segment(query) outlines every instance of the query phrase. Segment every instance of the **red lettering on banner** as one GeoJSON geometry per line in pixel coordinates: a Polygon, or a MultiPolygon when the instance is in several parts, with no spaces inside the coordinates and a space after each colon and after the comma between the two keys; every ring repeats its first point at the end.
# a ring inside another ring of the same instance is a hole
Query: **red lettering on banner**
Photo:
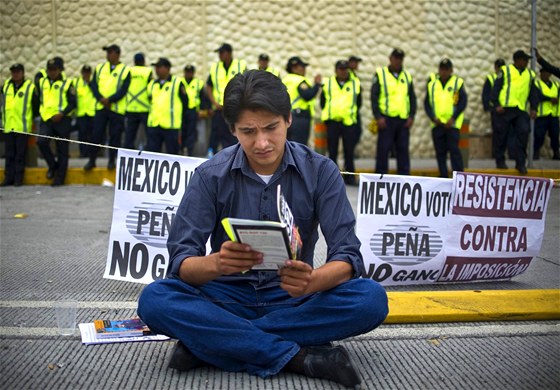
{"type": "Polygon", "coordinates": [[[552,187],[551,179],[522,177],[499,176],[460,172],[456,172],[456,178],[452,214],[474,216],[531,219],[542,219],[549,193],[552,187]]]}

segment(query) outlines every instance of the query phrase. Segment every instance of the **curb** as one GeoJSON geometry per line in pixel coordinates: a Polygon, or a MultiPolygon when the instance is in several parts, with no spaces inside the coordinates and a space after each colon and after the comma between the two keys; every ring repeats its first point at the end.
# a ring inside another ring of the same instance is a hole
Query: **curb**
{"type": "Polygon", "coordinates": [[[384,324],[424,323],[496,321],[523,321],[546,320],[560,320],[560,289],[544,289],[542,290],[485,290],[463,291],[435,291],[413,292],[388,292],[389,304],[389,314],[384,324]]]}

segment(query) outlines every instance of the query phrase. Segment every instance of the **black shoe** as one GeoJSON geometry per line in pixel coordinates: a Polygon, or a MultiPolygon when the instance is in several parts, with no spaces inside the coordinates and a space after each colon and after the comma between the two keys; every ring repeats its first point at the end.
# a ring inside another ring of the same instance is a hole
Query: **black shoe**
{"type": "Polygon", "coordinates": [[[508,169],[508,167],[505,162],[497,162],[496,167],[499,169],[508,169]]]}
{"type": "Polygon", "coordinates": [[[175,346],[168,367],[171,368],[176,369],[180,371],[187,371],[202,365],[202,361],[195,356],[181,341],[178,341],[175,346]]]}
{"type": "Polygon", "coordinates": [[[13,184],[15,187],[19,187],[22,186],[23,182],[22,180],[15,180],[13,184]]]}
{"type": "Polygon", "coordinates": [[[55,179],[51,185],[52,187],[56,187],[61,186],[65,183],[64,182],[59,180],[55,179]]]}
{"type": "Polygon", "coordinates": [[[528,173],[528,171],[526,167],[524,166],[520,166],[522,167],[517,167],[517,169],[519,172],[519,173],[524,175],[528,173]]]}
{"type": "Polygon", "coordinates": [[[113,159],[109,159],[107,167],[107,169],[112,170],[114,170],[116,166],[115,164],[115,160],[113,159]]]}
{"type": "Polygon", "coordinates": [[[1,188],[2,187],[14,185],[14,180],[6,180],[2,181],[2,183],[0,183],[1,188]]]}
{"type": "Polygon", "coordinates": [[[50,180],[54,178],[56,171],[57,167],[56,166],[54,167],[49,167],[46,176],[48,180],[50,180]]]}
{"type": "Polygon", "coordinates": [[[552,158],[552,160],[560,160],[560,154],[554,154],[552,158]]]}
{"type": "Polygon", "coordinates": [[[90,159],[83,168],[86,171],[90,171],[94,168],[96,167],[95,161],[90,159]]]}
{"type": "Polygon", "coordinates": [[[306,376],[314,378],[327,379],[341,384],[348,387],[355,387],[361,384],[361,379],[360,375],[353,365],[352,361],[346,349],[339,345],[331,348],[319,347],[308,347],[304,362],[304,372],[306,376]]]}

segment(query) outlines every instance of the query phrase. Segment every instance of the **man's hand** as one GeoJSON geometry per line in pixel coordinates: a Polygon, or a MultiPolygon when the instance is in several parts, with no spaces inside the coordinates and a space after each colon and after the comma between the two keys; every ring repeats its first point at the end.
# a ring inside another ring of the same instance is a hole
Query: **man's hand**
{"type": "Polygon", "coordinates": [[[53,123],[58,123],[63,119],[64,115],[62,112],[59,112],[59,113],[53,116],[52,119],[53,123]]]}
{"type": "Polygon", "coordinates": [[[289,295],[293,297],[299,297],[305,295],[311,281],[311,275],[313,271],[312,267],[308,264],[302,261],[292,260],[287,260],[284,267],[277,271],[281,281],[280,287],[289,293],[289,295]]]}
{"type": "Polygon", "coordinates": [[[377,124],[378,129],[383,129],[387,127],[386,119],[383,117],[381,117],[377,119],[376,118],[377,124]]]}
{"type": "Polygon", "coordinates": [[[450,118],[445,125],[446,128],[449,129],[452,127],[455,121],[453,118],[450,118]]]}
{"type": "Polygon", "coordinates": [[[100,103],[106,108],[109,108],[110,107],[110,103],[108,98],[107,98],[104,97],[100,99],[100,103]]]}
{"type": "Polygon", "coordinates": [[[501,114],[502,114],[506,111],[505,110],[502,106],[497,106],[495,109],[496,113],[501,114]]]}
{"type": "Polygon", "coordinates": [[[404,126],[404,127],[409,128],[411,128],[413,124],[414,120],[413,118],[408,118],[405,123],[404,126]]]}
{"type": "Polygon", "coordinates": [[[530,118],[534,120],[535,119],[537,118],[537,112],[533,110],[531,110],[530,113],[530,118]]]}
{"type": "Polygon", "coordinates": [[[554,97],[550,99],[551,103],[555,105],[558,104],[559,101],[558,98],[554,97]]]}
{"type": "Polygon", "coordinates": [[[216,257],[215,262],[216,271],[221,275],[229,275],[250,270],[255,265],[263,263],[263,255],[259,252],[253,251],[249,245],[231,241],[225,241],[220,248],[219,256],[216,257]]]}
{"type": "Polygon", "coordinates": [[[539,52],[537,48],[535,46],[534,51],[535,49],[535,53],[537,60],[541,60],[542,58],[542,57],[539,52]]]}
{"type": "Polygon", "coordinates": [[[315,84],[321,84],[322,82],[322,76],[321,74],[317,74],[316,76],[315,74],[314,80],[315,84]]]}
{"type": "Polygon", "coordinates": [[[436,126],[442,126],[443,124],[443,123],[439,118],[435,118],[433,121],[436,126]]]}

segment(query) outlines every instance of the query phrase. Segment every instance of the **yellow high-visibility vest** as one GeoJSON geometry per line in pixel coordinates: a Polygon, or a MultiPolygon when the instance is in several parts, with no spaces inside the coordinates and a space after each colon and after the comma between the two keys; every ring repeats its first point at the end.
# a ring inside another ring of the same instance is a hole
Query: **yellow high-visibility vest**
{"type": "Polygon", "coordinates": [[[503,107],[516,107],[525,112],[530,91],[530,87],[534,81],[535,73],[530,69],[526,69],[520,73],[518,69],[512,64],[508,65],[502,67],[503,85],[499,95],[499,104],[503,107]]]}
{"type": "Polygon", "coordinates": [[[60,79],[55,81],[51,84],[49,78],[42,78],[40,85],[40,94],[39,94],[41,102],[40,107],[40,115],[42,120],[46,122],[47,121],[59,113],[64,111],[68,104],[67,95],[68,90],[72,87],[72,82],[68,80],[62,80],[60,79]]]}
{"type": "Polygon", "coordinates": [[[79,77],[74,80],[74,86],[76,94],[76,117],[80,117],[87,116],[91,117],[95,116],[96,100],[90,87],[88,82],[87,82],[81,77],[79,77]]]}
{"type": "Polygon", "coordinates": [[[264,70],[276,76],[277,77],[281,76],[280,75],[279,70],[275,68],[269,66],[264,70]]]}
{"type": "Polygon", "coordinates": [[[281,81],[286,85],[288,93],[290,97],[292,111],[298,110],[305,111],[309,111],[312,117],[314,113],[314,107],[315,99],[308,101],[304,100],[299,93],[298,88],[304,82],[307,88],[312,88],[312,82],[307,78],[303,76],[293,73],[288,73],[281,81]]]}
{"type": "MultiPolygon", "coordinates": [[[[543,96],[551,98],[555,98],[560,99],[560,85],[557,81],[551,80],[551,85],[549,86],[543,81],[539,79],[535,79],[535,86],[539,89],[543,96]]],[[[554,104],[550,101],[544,101],[539,103],[537,111],[537,116],[542,117],[552,115],[550,116],[560,117],[560,106],[558,103],[554,104]]]]}
{"type": "MultiPolygon", "coordinates": [[[[431,80],[428,84],[427,88],[429,102],[435,117],[445,124],[454,116],[459,97],[459,91],[463,85],[464,81],[463,79],[452,74],[444,87],[439,77],[431,80]]],[[[464,118],[464,112],[462,112],[455,120],[453,127],[459,129],[461,128],[464,118]]],[[[432,123],[432,127],[434,127],[435,123],[432,123]]]]}
{"type": "Polygon", "coordinates": [[[245,72],[247,66],[244,60],[233,59],[227,71],[227,73],[222,61],[215,63],[211,66],[210,73],[212,84],[212,88],[214,99],[221,105],[223,105],[224,92],[227,85],[232,78],[237,74],[245,72]]]}
{"type": "Polygon", "coordinates": [[[494,72],[487,75],[487,78],[491,87],[493,88],[496,78],[497,80],[498,75],[499,74],[494,72]]]}
{"type": "Polygon", "coordinates": [[[163,84],[156,80],[152,80],[148,86],[148,93],[151,103],[148,119],[148,127],[160,127],[164,129],[180,129],[182,122],[182,114],[183,108],[180,96],[180,87],[183,83],[175,76],[170,76],[172,77],[163,84]]]}
{"type": "Polygon", "coordinates": [[[149,112],[150,105],[148,97],[147,88],[152,72],[151,68],[144,66],[132,66],[130,70],[131,81],[126,96],[126,112],[145,113],[149,112]]]}
{"type": "Polygon", "coordinates": [[[360,93],[360,81],[356,78],[347,80],[341,87],[335,76],[333,76],[328,79],[323,91],[325,98],[325,105],[323,109],[321,117],[322,121],[331,120],[341,122],[346,126],[350,126],[357,123],[357,114],[358,110],[357,101],[358,94],[360,93]]]}
{"type": "Polygon", "coordinates": [[[4,97],[4,101],[2,107],[2,117],[4,132],[19,132],[28,133],[32,131],[33,118],[32,107],[32,97],[35,87],[32,81],[28,80],[24,80],[20,88],[15,93],[15,87],[12,81],[8,79],[5,83],[2,90],[4,97]]]}
{"type": "MultiPolygon", "coordinates": [[[[128,67],[121,63],[117,64],[112,71],[110,62],[106,62],[96,66],[95,75],[99,93],[104,97],[107,98],[116,93],[121,87],[130,71],[128,67]]],[[[126,108],[126,95],[124,97],[110,105],[110,110],[119,114],[124,115],[126,108]]],[[[96,106],[97,111],[104,108],[102,104],[99,101],[96,106]]]]}
{"type": "Polygon", "coordinates": [[[189,103],[188,108],[191,109],[199,110],[201,101],[200,100],[200,93],[201,89],[205,86],[203,81],[197,78],[193,78],[190,82],[187,82],[185,78],[181,78],[181,82],[184,84],[186,92],[188,96],[189,103]]]}
{"type": "Polygon", "coordinates": [[[395,78],[387,66],[382,68],[378,68],[376,72],[377,77],[380,87],[380,91],[378,103],[381,114],[390,117],[398,117],[402,119],[407,119],[410,114],[410,105],[409,88],[412,82],[412,75],[407,71],[402,69],[397,78],[395,78]]]}

